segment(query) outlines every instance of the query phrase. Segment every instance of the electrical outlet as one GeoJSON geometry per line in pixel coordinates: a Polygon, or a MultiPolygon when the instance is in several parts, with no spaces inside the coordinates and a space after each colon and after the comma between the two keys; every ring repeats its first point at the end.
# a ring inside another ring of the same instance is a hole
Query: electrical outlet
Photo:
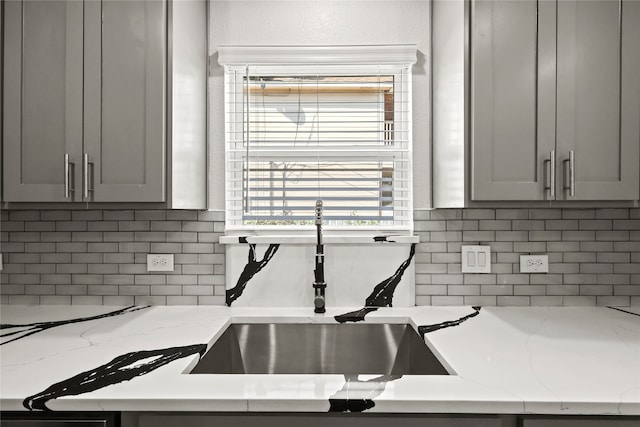
{"type": "Polygon", "coordinates": [[[174,254],[147,254],[147,271],[174,271],[174,254]]]}
{"type": "Polygon", "coordinates": [[[548,255],[520,255],[520,273],[548,273],[549,269],[548,264],[548,255]]]}
{"type": "Polygon", "coordinates": [[[478,245],[474,246],[461,246],[461,257],[462,261],[461,270],[462,273],[491,273],[491,261],[490,246],[483,246],[478,245]]]}

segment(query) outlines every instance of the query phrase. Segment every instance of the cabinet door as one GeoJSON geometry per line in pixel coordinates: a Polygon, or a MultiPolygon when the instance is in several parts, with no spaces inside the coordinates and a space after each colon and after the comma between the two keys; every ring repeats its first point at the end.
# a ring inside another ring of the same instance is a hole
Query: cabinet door
{"type": "Polygon", "coordinates": [[[528,417],[524,416],[521,422],[522,427],[634,427],[638,425],[639,421],[638,417],[629,416],[625,417],[619,416],[559,416],[555,417],[551,416],[534,416],[528,417]]]}
{"type": "Polygon", "coordinates": [[[132,1],[105,0],[85,2],[85,61],[84,148],[88,158],[88,188],[88,201],[105,202],[160,202],[165,200],[165,91],[166,47],[166,4],[161,1],[132,1]]]}
{"type": "Polygon", "coordinates": [[[547,161],[555,145],[555,44],[555,3],[530,0],[508,1],[478,1],[472,3],[471,29],[471,101],[472,115],[471,130],[472,152],[472,200],[543,200],[549,197],[544,189],[549,165],[547,161]]]}
{"type": "Polygon", "coordinates": [[[4,54],[4,122],[3,135],[4,197],[5,201],[41,202],[70,201],[79,195],[72,188],[78,188],[74,178],[79,176],[78,171],[82,146],[82,25],[83,3],[74,1],[4,1],[5,25],[4,54]],[[69,174],[65,173],[65,155],[69,156],[69,174]]]}
{"type": "Polygon", "coordinates": [[[640,51],[638,44],[640,40],[640,4],[636,1],[566,1],[558,1],[557,84],[557,138],[559,184],[566,200],[633,200],[639,198],[640,126],[640,51]],[[574,169],[575,195],[571,196],[566,188],[571,183],[569,156],[570,150],[575,153],[574,169]]]}

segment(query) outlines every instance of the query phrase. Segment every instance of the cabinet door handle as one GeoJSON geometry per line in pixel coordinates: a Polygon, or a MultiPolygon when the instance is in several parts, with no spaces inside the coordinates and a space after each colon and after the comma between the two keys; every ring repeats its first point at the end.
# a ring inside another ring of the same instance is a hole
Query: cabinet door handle
{"type": "Polygon", "coordinates": [[[93,188],[89,188],[89,174],[88,170],[90,164],[93,169],[93,162],[89,162],[89,158],[88,153],[84,153],[83,156],[83,197],[86,202],[89,198],[89,192],[93,192],[93,188]]]}
{"type": "Polygon", "coordinates": [[[88,191],[89,193],[88,184],[88,155],[87,153],[83,153],[83,197],[85,200],[88,199],[88,191]]]}
{"type": "Polygon", "coordinates": [[[551,150],[550,153],[550,188],[551,186],[550,192],[551,198],[555,198],[556,196],[556,155],[555,150],[551,150]]]}
{"type": "Polygon", "coordinates": [[[69,176],[70,169],[69,164],[69,154],[65,152],[64,159],[64,196],[65,198],[69,198],[70,193],[69,184],[70,179],[69,176]]]}
{"type": "Polygon", "coordinates": [[[70,193],[73,193],[75,191],[75,187],[71,187],[70,183],[73,181],[74,171],[75,167],[75,163],[70,161],[70,157],[68,153],[65,153],[64,160],[64,190],[65,198],[70,198],[70,193]]]}
{"type": "MultiPolygon", "coordinates": [[[[569,159],[565,159],[563,162],[566,170],[566,165],[568,162],[569,176],[569,186],[565,185],[563,189],[569,190],[569,194],[571,197],[575,196],[575,151],[570,149],[569,154],[569,159]]],[[[564,175],[566,181],[566,171],[564,175]]]]}
{"type": "Polygon", "coordinates": [[[556,171],[555,173],[556,165],[556,159],[555,150],[551,150],[550,153],[549,159],[543,161],[546,166],[548,163],[549,171],[549,185],[544,187],[545,190],[549,190],[550,199],[555,199],[556,191],[555,193],[556,181],[556,171]]]}

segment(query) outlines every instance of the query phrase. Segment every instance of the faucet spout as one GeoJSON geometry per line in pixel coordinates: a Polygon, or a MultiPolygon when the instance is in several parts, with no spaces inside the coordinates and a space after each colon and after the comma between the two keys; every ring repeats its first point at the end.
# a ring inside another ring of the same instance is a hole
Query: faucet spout
{"type": "Polygon", "coordinates": [[[314,304],[314,313],[325,313],[325,295],[326,283],[324,277],[324,247],[322,237],[323,207],[323,204],[321,200],[316,200],[315,217],[315,222],[317,230],[317,238],[314,275],[315,279],[313,286],[315,291],[314,304]]]}

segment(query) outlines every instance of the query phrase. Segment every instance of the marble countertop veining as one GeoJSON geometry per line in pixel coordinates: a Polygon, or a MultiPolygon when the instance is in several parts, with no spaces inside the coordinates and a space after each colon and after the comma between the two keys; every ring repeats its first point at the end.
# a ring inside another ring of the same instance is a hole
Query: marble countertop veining
{"type": "Polygon", "coordinates": [[[435,307],[383,308],[366,314],[364,323],[408,323],[425,334],[427,344],[455,376],[403,376],[399,378],[351,377],[336,375],[187,375],[207,347],[233,322],[336,323],[335,317],[355,308],[329,309],[325,315],[314,315],[311,308],[240,308],[189,306],[164,307],[2,306],[0,313],[2,344],[0,348],[0,406],[2,410],[165,411],[294,411],[317,412],[360,410],[364,401],[367,412],[640,415],[640,309],[578,308],[435,307]]]}

